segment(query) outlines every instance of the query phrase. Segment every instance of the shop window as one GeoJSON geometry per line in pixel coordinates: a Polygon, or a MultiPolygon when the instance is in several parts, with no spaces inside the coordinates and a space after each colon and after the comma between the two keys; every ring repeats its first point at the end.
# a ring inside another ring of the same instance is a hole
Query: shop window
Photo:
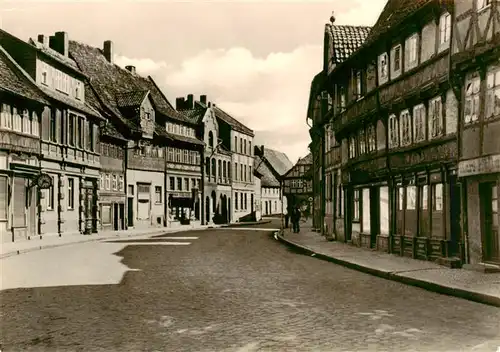
{"type": "Polygon", "coordinates": [[[403,235],[404,231],[403,232],[404,212],[405,205],[404,202],[405,194],[405,190],[401,185],[396,188],[395,196],[396,194],[396,233],[399,235],[403,235]]]}
{"type": "Polygon", "coordinates": [[[495,69],[497,70],[488,73],[487,78],[486,104],[485,108],[486,110],[485,115],[485,119],[495,117],[500,115],[500,68],[495,69]]]}
{"type": "Polygon", "coordinates": [[[389,209],[390,205],[389,198],[389,188],[387,187],[380,187],[379,191],[380,195],[380,233],[384,235],[388,235],[389,233],[390,226],[389,209]]]}
{"type": "Polygon", "coordinates": [[[418,192],[419,202],[418,206],[419,210],[419,236],[426,237],[429,235],[429,227],[430,223],[428,207],[428,191],[429,185],[423,185],[418,187],[418,192]]]}
{"type": "Polygon", "coordinates": [[[432,187],[431,198],[432,196],[432,238],[442,238],[443,236],[442,226],[443,216],[443,184],[439,183],[440,184],[433,184],[432,187]]]}
{"type": "Polygon", "coordinates": [[[370,202],[370,189],[363,189],[362,192],[362,217],[361,215],[362,221],[362,229],[361,229],[363,233],[370,233],[371,229],[371,225],[370,202]]]}

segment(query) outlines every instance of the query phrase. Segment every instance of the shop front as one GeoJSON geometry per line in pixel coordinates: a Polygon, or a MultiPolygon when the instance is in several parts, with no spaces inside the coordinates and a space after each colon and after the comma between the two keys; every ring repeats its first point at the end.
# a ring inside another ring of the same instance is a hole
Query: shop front
{"type": "Polygon", "coordinates": [[[500,265],[500,245],[499,224],[500,220],[499,216],[500,182],[500,155],[495,155],[468,160],[460,161],[458,171],[458,175],[462,183],[464,194],[463,199],[465,212],[464,217],[464,234],[466,239],[468,263],[473,264],[477,264],[482,263],[500,265]]]}
{"type": "Polygon", "coordinates": [[[201,204],[200,195],[197,189],[192,189],[191,192],[173,192],[168,195],[169,222],[173,227],[175,224],[184,225],[189,225],[200,220],[201,204]]]}

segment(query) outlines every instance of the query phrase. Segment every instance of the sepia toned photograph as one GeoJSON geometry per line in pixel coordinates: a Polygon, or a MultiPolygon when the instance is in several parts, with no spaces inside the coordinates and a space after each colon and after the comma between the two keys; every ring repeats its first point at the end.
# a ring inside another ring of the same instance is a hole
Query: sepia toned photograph
{"type": "Polygon", "coordinates": [[[0,0],[0,352],[369,352],[500,352],[500,0],[0,0]]]}

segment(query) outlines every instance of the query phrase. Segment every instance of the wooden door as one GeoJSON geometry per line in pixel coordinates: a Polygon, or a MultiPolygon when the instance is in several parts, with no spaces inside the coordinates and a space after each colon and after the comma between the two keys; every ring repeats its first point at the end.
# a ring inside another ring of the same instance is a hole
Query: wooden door
{"type": "Polygon", "coordinates": [[[498,186],[494,183],[481,183],[480,188],[481,214],[482,224],[483,261],[487,262],[500,263],[500,245],[499,241],[498,202],[499,201],[498,194],[498,186]]]}

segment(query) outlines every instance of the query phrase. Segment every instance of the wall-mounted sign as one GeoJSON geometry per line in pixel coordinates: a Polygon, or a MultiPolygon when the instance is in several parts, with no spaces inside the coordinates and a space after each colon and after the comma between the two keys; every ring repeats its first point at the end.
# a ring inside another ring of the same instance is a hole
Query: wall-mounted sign
{"type": "Polygon", "coordinates": [[[458,177],[464,177],[474,175],[492,173],[496,173],[500,172],[500,155],[494,155],[465,161],[460,161],[458,167],[458,177]]]}
{"type": "Polygon", "coordinates": [[[39,189],[47,189],[51,187],[52,187],[53,180],[51,176],[45,173],[41,173],[38,177],[37,176],[36,183],[39,189]]]}

